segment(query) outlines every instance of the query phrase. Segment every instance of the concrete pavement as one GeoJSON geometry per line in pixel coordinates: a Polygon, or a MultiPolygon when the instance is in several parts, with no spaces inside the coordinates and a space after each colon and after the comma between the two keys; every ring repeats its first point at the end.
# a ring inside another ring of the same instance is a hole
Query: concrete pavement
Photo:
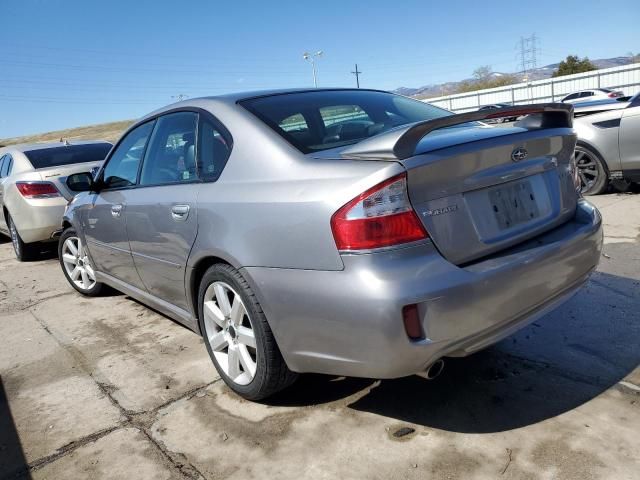
{"type": "Polygon", "coordinates": [[[55,258],[22,264],[15,261],[10,243],[0,244],[0,432],[0,478],[56,478],[222,479],[269,478],[473,479],[488,478],[537,479],[640,478],[640,212],[640,195],[614,194],[590,198],[601,208],[605,223],[605,246],[600,268],[587,286],[566,305],[492,348],[468,358],[448,360],[443,376],[431,382],[415,377],[391,381],[305,376],[294,386],[263,405],[247,402],[230,393],[218,378],[199,336],[121,294],[92,299],[83,298],[68,286],[55,258]]]}

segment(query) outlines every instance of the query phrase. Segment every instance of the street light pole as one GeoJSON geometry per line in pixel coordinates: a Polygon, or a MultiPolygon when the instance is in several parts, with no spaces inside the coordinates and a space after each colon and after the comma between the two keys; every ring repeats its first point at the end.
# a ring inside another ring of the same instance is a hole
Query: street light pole
{"type": "Polygon", "coordinates": [[[312,66],[313,76],[314,88],[317,88],[317,78],[315,62],[315,57],[319,57],[322,56],[323,52],[322,51],[318,51],[314,53],[310,53],[306,52],[303,54],[303,58],[306,60],[311,62],[312,66]]]}

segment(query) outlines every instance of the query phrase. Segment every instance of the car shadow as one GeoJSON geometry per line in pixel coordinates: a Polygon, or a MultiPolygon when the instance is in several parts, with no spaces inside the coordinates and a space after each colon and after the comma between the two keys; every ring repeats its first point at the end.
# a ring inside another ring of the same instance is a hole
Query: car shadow
{"type": "Polygon", "coordinates": [[[0,479],[13,478],[30,479],[28,465],[17,431],[9,406],[8,400],[1,377],[0,378],[0,479]]]}
{"type": "Polygon", "coordinates": [[[529,425],[563,414],[591,400],[616,384],[640,365],[640,323],[636,300],[640,285],[639,281],[598,271],[590,281],[575,297],[555,311],[494,346],[469,357],[446,359],[444,373],[435,380],[429,381],[417,376],[378,382],[361,379],[338,379],[320,376],[304,376],[299,383],[266,402],[271,405],[316,405],[346,398],[348,407],[355,410],[372,413],[400,421],[454,432],[473,433],[501,432],[529,425]]]}

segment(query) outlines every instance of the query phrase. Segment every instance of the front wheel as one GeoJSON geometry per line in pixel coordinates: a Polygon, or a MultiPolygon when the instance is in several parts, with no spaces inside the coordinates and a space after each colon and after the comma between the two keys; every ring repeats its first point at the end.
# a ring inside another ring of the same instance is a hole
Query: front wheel
{"type": "Polygon", "coordinates": [[[261,307],[247,282],[237,270],[226,264],[216,264],[209,268],[204,275],[199,288],[199,319],[201,331],[209,354],[219,374],[226,384],[236,393],[249,400],[261,400],[285,388],[295,381],[297,375],[289,370],[283,358],[261,307]]]}
{"type": "Polygon", "coordinates": [[[577,145],[575,151],[575,159],[581,183],[581,193],[584,195],[595,195],[603,193],[607,189],[608,183],[608,174],[603,161],[599,154],[587,147],[582,145],[577,145]]]}
{"type": "Polygon", "coordinates": [[[74,228],[67,228],[63,233],[60,238],[58,246],[58,253],[59,259],[64,275],[73,288],[82,294],[88,296],[97,296],[101,291],[103,287],[102,283],[96,281],[95,272],[85,247],[74,228]]]}

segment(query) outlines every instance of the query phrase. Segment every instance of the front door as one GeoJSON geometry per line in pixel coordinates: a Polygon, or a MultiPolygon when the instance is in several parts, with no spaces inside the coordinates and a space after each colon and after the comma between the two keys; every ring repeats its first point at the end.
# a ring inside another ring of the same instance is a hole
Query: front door
{"type": "Polygon", "coordinates": [[[198,114],[193,112],[178,112],[165,115],[158,118],[143,160],[138,187],[126,192],[126,208],[125,213],[129,242],[135,265],[144,285],[149,293],[182,309],[188,309],[185,285],[185,270],[190,251],[197,235],[197,195],[201,185],[197,175],[195,157],[195,139],[198,114]]]}
{"type": "Polygon", "coordinates": [[[118,145],[113,153],[107,160],[104,168],[99,177],[102,187],[99,193],[93,195],[92,205],[84,210],[80,220],[83,224],[83,229],[89,253],[96,269],[123,281],[132,286],[144,289],[131,255],[128,239],[125,213],[127,209],[127,193],[135,190],[140,163],[155,122],[151,121],[136,128],[127,134],[118,145]]]}
{"type": "Polygon", "coordinates": [[[624,108],[621,120],[619,136],[620,153],[622,169],[626,172],[633,172],[636,176],[640,176],[640,105],[624,108]]]}

